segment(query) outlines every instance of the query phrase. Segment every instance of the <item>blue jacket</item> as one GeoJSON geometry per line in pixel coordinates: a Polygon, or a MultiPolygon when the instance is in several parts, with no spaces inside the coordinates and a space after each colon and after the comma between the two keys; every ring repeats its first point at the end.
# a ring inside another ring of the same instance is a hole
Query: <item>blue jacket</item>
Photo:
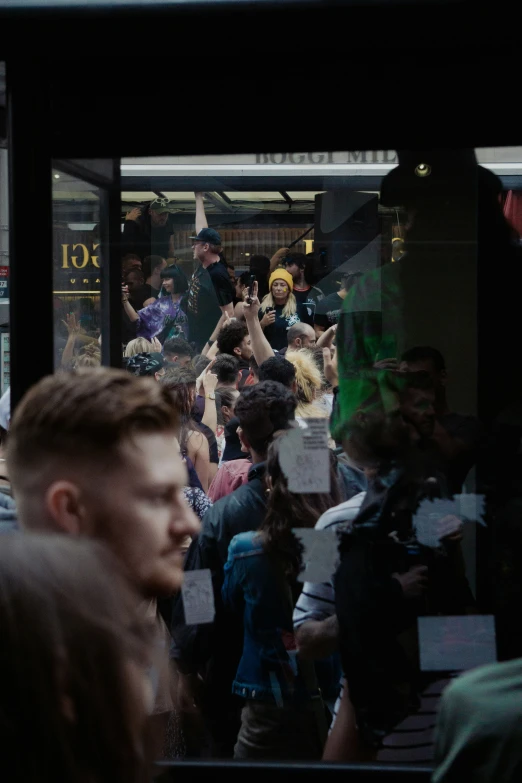
{"type": "Polygon", "coordinates": [[[240,615],[244,627],[243,652],[232,687],[233,692],[243,698],[274,702],[281,707],[286,703],[304,701],[310,697],[300,673],[294,640],[292,619],[293,603],[289,587],[277,563],[264,552],[261,537],[254,531],[236,535],[230,545],[222,593],[225,608],[240,615]]]}
{"type": "Polygon", "coordinates": [[[19,529],[17,521],[16,508],[15,502],[10,496],[3,492],[0,492],[0,533],[18,531],[19,529]]]}

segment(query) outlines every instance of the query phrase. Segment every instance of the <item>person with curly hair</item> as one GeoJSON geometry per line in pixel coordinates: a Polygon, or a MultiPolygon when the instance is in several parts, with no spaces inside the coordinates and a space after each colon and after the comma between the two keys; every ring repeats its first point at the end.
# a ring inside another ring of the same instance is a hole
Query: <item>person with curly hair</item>
{"type": "Polygon", "coordinates": [[[294,366],[296,375],[296,395],[298,403],[296,411],[296,420],[310,418],[327,418],[328,414],[325,408],[318,402],[322,394],[323,379],[311,352],[306,350],[288,351],[284,357],[294,366]]]}

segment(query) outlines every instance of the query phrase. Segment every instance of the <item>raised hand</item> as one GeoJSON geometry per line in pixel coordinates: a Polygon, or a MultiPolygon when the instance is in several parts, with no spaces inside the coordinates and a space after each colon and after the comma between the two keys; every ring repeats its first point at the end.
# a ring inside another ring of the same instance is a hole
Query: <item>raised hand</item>
{"type": "Polygon", "coordinates": [[[330,347],[323,347],[324,376],[327,382],[333,387],[339,386],[338,368],[337,357],[337,353],[335,350],[333,356],[330,347]]]}
{"type": "Polygon", "coordinates": [[[215,362],[215,358],[210,361],[210,362],[197,379],[196,382],[196,394],[200,396],[204,396],[205,392],[204,381],[205,375],[209,374],[215,362]]]}
{"type": "Polygon", "coordinates": [[[125,219],[126,220],[130,220],[137,221],[141,215],[142,213],[142,208],[140,207],[134,207],[126,214],[125,219]]]}
{"type": "MultiPolygon", "coordinates": [[[[243,303],[243,312],[246,320],[248,321],[254,318],[258,318],[258,313],[260,305],[258,297],[258,282],[254,281],[251,293],[249,288],[245,289],[247,293],[243,303]]],[[[275,317],[275,311],[274,313],[274,319],[275,317]]]]}
{"type": "Polygon", "coordinates": [[[66,313],[66,319],[61,322],[66,326],[70,337],[72,335],[79,334],[82,330],[80,325],[77,321],[74,313],[66,313]]]}

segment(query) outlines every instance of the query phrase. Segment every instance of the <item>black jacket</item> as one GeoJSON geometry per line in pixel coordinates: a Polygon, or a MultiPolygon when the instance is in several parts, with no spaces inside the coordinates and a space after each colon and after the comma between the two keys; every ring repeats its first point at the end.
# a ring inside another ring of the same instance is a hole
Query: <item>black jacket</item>
{"type": "Polygon", "coordinates": [[[237,617],[231,617],[224,610],[221,598],[224,566],[227,560],[229,544],[234,536],[240,533],[259,529],[266,513],[266,498],[263,478],[265,466],[261,463],[251,468],[248,482],[229,495],[221,499],[203,516],[201,533],[192,543],[187,553],[184,570],[189,571],[209,568],[212,575],[216,613],[214,624],[186,625],[181,596],[176,597],[173,609],[171,631],[175,644],[173,655],[182,671],[191,672],[207,669],[207,679],[212,679],[212,672],[216,671],[223,684],[226,679],[230,688],[242,653],[242,627],[237,622],[237,617]]]}

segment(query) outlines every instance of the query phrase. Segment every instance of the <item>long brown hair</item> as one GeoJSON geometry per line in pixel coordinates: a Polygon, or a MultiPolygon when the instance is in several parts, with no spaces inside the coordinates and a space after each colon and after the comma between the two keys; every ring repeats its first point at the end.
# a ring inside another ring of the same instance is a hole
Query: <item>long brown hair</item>
{"type": "Polygon", "coordinates": [[[131,663],[147,668],[151,662],[149,642],[151,631],[137,616],[138,601],[115,559],[101,544],[57,535],[5,534],[0,549],[0,734],[2,745],[2,766],[10,779],[33,783],[51,779],[71,783],[138,783],[147,779],[146,753],[140,734],[146,720],[145,700],[132,697],[131,663]]]}
{"type": "Polygon", "coordinates": [[[276,433],[268,451],[265,479],[267,485],[268,499],[266,516],[260,528],[265,551],[280,559],[287,577],[294,581],[302,567],[302,547],[292,532],[292,528],[297,527],[313,528],[321,515],[330,508],[342,502],[337,475],[337,461],[334,454],[330,451],[330,466],[331,488],[329,493],[298,494],[289,491],[286,477],[281,467],[279,457],[281,445],[289,435],[289,430],[276,433]]]}

